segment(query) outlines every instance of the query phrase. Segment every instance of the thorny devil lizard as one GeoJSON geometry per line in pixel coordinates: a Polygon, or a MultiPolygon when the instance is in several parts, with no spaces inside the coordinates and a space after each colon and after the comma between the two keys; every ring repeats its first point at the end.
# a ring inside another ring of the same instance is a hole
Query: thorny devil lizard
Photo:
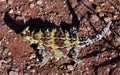
{"type": "MultiPolygon", "coordinates": [[[[92,44],[97,41],[101,40],[105,35],[109,29],[112,22],[111,20],[102,30],[101,32],[97,34],[87,38],[81,39],[81,37],[79,37],[78,32],[75,32],[75,37],[70,37],[70,33],[66,31],[64,33],[61,28],[57,29],[57,28],[52,29],[51,32],[48,28],[45,32],[42,32],[40,28],[38,32],[35,32],[34,29],[31,33],[30,28],[29,26],[28,26],[21,31],[20,33],[25,40],[29,41],[30,45],[35,44],[37,46],[38,54],[40,54],[42,56],[42,60],[43,61],[39,62],[39,66],[41,67],[45,65],[48,61],[50,59],[56,58],[54,59],[58,60],[62,57],[66,58],[68,53],[69,53],[71,49],[75,52],[73,53],[71,58],[76,64],[81,65],[83,64],[81,60],[79,59],[78,58],[79,53],[80,49],[85,47],[91,44],[92,44]],[[59,42],[61,44],[56,44],[59,42]]],[[[73,29],[71,31],[77,28],[73,27],[73,29]]],[[[6,22],[6,19],[5,20],[6,22]]]]}
{"type": "MultiPolygon", "coordinates": [[[[58,34],[57,29],[53,29],[51,32],[48,30],[46,30],[45,34],[40,30],[36,33],[34,35],[34,31],[30,33],[29,28],[30,27],[25,28],[21,33],[24,39],[30,42],[30,44],[36,44],[40,54],[42,54],[43,58],[42,63],[41,61],[40,66],[42,66],[46,64],[49,58],[51,58],[51,60],[54,56],[56,60],[58,60],[62,57],[65,57],[73,47],[75,49],[73,49],[75,53],[75,54],[72,55],[72,58],[76,63],[81,64],[82,64],[81,60],[77,59],[77,57],[81,48],[83,48],[90,44],[91,44],[103,38],[108,30],[109,30],[109,28],[112,22],[109,22],[106,27],[104,27],[102,31],[98,34],[94,36],[86,38],[87,39],[81,40],[81,39],[78,34],[77,32],[76,34],[76,38],[70,38],[70,34],[67,32],[66,32],[63,34],[61,34],[61,37],[57,37],[56,33],[57,35],[57,32],[58,34]],[[58,45],[56,44],[56,40],[61,40],[63,41],[63,45],[58,45]],[[29,33],[31,35],[26,35],[29,33]],[[49,48],[51,49],[46,49],[49,48]],[[46,39],[46,43],[45,41],[46,39]],[[67,49],[64,49],[65,48],[67,49]]],[[[59,32],[63,33],[62,30],[59,32]]]]}

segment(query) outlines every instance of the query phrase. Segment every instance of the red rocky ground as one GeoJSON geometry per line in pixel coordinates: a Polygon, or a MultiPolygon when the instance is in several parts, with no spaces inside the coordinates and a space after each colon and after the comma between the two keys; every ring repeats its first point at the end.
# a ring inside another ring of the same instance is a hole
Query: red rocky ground
{"type": "Polygon", "coordinates": [[[0,0],[0,75],[119,75],[120,73],[120,1],[118,0],[0,0]],[[15,33],[14,30],[10,29],[4,21],[4,16],[5,12],[10,9],[9,13],[13,19],[17,21],[18,25],[22,25],[22,21],[26,22],[31,18],[29,17],[36,18],[40,18],[44,21],[46,20],[52,23],[52,22],[56,24],[55,25],[59,26],[62,21],[63,23],[63,21],[68,24],[68,25],[72,23],[72,19],[76,14],[77,18],[77,20],[75,17],[74,21],[78,20],[79,26],[79,30],[80,36],[90,36],[94,34],[95,34],[95,30],[99,31],[104,27],[106,23],[112,20],[112,24],[111,29],[103,39],[85,48],[80,50],[79,58],[85,63],[85,65],[80,67],[76,67],[72,64],[69,62],[65,62],[66,59],[61,58],[57,63],[54,59],[49,61],[45,66],[41,68],[35,65],[35,63],[37,59],[35,52],[28,42],[23,40],[23,39],[20,35],[20,34],[15,33]],[[72,12],[74,10],[75,14],[74,16],[69,8],[69,4],[72,8],[72,12]],[[19,15],[15,18],[14,17],[15,15],[19,15]]]}

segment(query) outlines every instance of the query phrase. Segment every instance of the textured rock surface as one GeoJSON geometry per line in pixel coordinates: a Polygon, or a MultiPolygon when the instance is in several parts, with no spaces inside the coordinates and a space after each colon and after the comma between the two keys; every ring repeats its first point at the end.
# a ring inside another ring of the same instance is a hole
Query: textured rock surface
{"type": "Polygon", "coordinates": [[[0,75],[16,74],[21,75],[51,75],[56,75],[54,74],[63,75],[67,74],[70,75],[108,75],[110,74],[115,75],[119,75],[120,69],[120,60],[119,62],[120,56],[120,51],[119,53],[120,48],[120,44],[119,40],[120,34],[120,1],[118,0],[66,0],[1,0],[0,3],[0,45],[1,47],[5,47],[5,49],[9,49],[3,52],[4,48],[0,48],[0,75]],[[90,36],[95,34],[100,31],[106,25],[105,23],[110,21],[111,19],[113,22],[111,28],[111,33],[109,33],[100,41],[83,49],[80,50],[79,57],[85,63],[84,66],[78,67],[68,58],[62,58],[58,61],[54,60],[49,60],[47,64],[41,68],[35,64],[39,61],[40,61],[36,54],[35,50],[30,46],[28,42],[24,41],[22,37],[7,26],[7,25],[4,21],[4,16],[5,12],[10,9],[10,13],[11,17],[15,20],[19,20],[16,22],[21,23],[18,25],[22,26],[23,22],[27,22],[31,18],[35,19],[36,18],[40,18],[43,22],[47,21],[51,23],[53,23],[57,26],[59,26],[62,22],[64,26],[64,22],[68,25],[72,24],[73,23],[74,25],[78,24],[79,26],[79,36],[84,37],[90,36]],[[69,3],[69,1],[72,7],[73,9],[70,8],[69,3]],[[78,2],[78,1],[84,1],[79,3],[78,2]],[[74,18],[74,20],[71,19],[74,18]],[[77,19],[76,17],[77,14],[77,19]]]}

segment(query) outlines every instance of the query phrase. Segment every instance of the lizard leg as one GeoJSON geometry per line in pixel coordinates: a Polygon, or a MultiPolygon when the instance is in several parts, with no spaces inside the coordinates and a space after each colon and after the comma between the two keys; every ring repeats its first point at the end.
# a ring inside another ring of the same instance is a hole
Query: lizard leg
{"type": "Polygon", "coordinates": [[[43,61],[40,62],[40,61],[36,64],[41,67],[45,65],[48,61],[50,57],[46,51],[45,52],[45,48],[43,49],[44,48],[40,49],[39,49],[38,53],[39,51],[39,55],[41,55],[42,59],[39,59],[43,61]]]}
{"type": "Polygon", "coordinates": [[[73,52],[72,57],[73,61],[75,61],[78,66],[83,65],[85,64],[81,61],[83,60],[81,60],[78,58],[77,58],[79,54],[81,48],[83,48],[90,44],[92,44],[97,41],[101,40],[105,35],[109,29],[112,22],[109,22],[106,27],[104,27],[102,31],[98,34],[94,36],[90,37],[85,40],[84,40],[79,43],[83,45],[76,45],[74,49],[73,48],[74,54],[73,52]]]}

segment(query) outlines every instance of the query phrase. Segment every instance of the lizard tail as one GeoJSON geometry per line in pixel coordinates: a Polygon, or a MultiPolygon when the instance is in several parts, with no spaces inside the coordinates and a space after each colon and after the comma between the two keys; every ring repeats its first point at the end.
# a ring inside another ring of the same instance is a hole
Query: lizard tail
{"type": "Polygon", "coordinates": [[[107,32],[109,30],[110,26],[111,25],[112,21],[109,22],[102,30],[99,34],[89,37],[86,39],[82,41],[80,41],[80,43],[79,43],[80,45],[78,46],[79,48],[83,48],[86,47],[87,45],[89,45],[89,44],[93,44],[94,42],[101,40],[105,35],[107,32]],[[82,45],[81,44],[82,44],[82,45]]]}

